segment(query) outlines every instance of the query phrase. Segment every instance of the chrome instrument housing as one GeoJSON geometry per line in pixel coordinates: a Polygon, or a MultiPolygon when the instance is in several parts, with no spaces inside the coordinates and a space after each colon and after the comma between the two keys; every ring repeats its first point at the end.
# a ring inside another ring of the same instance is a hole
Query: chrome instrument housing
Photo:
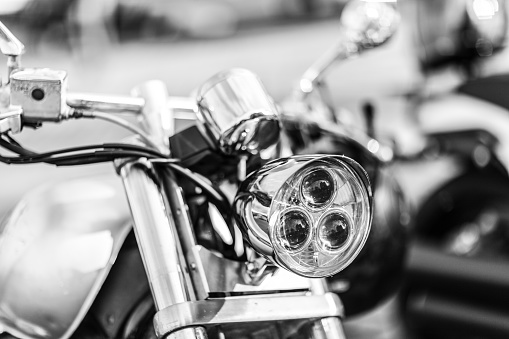
{"type": "Polygon", "coordinates": [[[276,106],[259,79],[254,73],[244,69],[232,69],[220,73],[211,78],[199,88],[197,97],[198,109],[197,113],[198,125],[213,147],[228,155],[255,154],[275,144],[279,139],[280,128],[276,106]]]}

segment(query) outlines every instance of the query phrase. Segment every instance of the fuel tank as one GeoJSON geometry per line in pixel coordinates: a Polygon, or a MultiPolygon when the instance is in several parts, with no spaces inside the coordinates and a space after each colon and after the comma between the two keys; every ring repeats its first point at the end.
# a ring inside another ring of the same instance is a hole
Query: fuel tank
{"type": "Polygon", "coordinates": [[[126,199],[120,180],[114,176],[77,179],[42,187],[26,195],[4,219],[0,225],[0,328],[18,337],[34,339],[49,338],[65,339],[69,337],[80,323],[90,307],[102,285],[126,237],[131,229],[130,216],[126,199]]]}

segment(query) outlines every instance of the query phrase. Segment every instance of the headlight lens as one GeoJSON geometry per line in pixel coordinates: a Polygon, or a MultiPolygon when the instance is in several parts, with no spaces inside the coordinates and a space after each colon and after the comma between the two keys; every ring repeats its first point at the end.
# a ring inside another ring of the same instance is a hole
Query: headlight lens
{"type": "Polygon", "coordinates": [[[311,207],[316,208],[325,207],[332,198],[334,194],[335,186],[333,177],[327,170],[321,169],[313,169],[302,179],[301,190],[302,196],[305,202],[311,207]]]}
{"type": "Polygon", "coordinates": [[[352,222],[348,214],[340,210],[334,210],[324,216],[318,224],[318,239],[323,248],[330,251],[337,251],[347,244],[350,237],[352,226],[352,222]]]}
{"type": "Polygon", "coordinates": [[[275,195],[270,208],[269,217],[270,235],[278,263],[301,275],[311,277],[321,277],[333,275],[348,266],[362,249],[370,230],[371,218],[370,191],[361,178],[366,173],[359,173],[340,161],[323,161],[317,160],[304,166],[287,180],[275,195]]]}
{"type": "Polygon", "coordinates": [[[278,224],[276,239],[278,240],[283,248],[289,251],[297,251],[303,248],[309,241],[312,234],[312,225],[309,218],[303,210],[297,209],[290,209],[281,214],[280,220],[278,224]]]}

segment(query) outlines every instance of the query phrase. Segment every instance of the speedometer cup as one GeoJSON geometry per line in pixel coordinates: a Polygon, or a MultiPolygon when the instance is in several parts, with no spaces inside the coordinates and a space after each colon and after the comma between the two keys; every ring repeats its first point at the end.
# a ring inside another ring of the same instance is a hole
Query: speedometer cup
{"type": "Polygon", "coordinates": [[[320,244],[327,250],[331,251],[338,250],[346,244],[350,235],[351,223],[350,219],[344,212],[334,211],[325,216],[321,221],[318,228],[318,236],[320,244]]]}
{"type": "Polygon", "coordinates": [[[277,231],[277,238],[283,248],[290,251],[295,251],[301,249],[306,245],[311,234],[311,225],[308,217],[303,211],[297,210],[290,210],[283,214],[280,219],[279,227],[277,231]]]}
{"type": "Polygon", "coordinates": [[[333,197],[335,189],[334,180],[331,174],[327,170],[321,169],[314,169],[302,179],[301,193],[304,200],[310,207],[315,208],[324,207],[333,197]]]}

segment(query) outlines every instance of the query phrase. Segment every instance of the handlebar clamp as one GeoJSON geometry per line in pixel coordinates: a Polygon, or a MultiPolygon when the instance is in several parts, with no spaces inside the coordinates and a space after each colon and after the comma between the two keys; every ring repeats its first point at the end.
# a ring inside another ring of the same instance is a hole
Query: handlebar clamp
{"type": "Polygon", "coordinates": [[[23,111],[23,119],[27,121],[33,121],[37,122],[48,121],[59,121],[69,116],[70,110],[66,103],[67,81],[67,74],[65,71],[42,68],[35,68],[33,69],[24,69],[13,72],[10,77],[10,84],[11,88],[10,101],[11,105],[21,106],[23,111]]]}

